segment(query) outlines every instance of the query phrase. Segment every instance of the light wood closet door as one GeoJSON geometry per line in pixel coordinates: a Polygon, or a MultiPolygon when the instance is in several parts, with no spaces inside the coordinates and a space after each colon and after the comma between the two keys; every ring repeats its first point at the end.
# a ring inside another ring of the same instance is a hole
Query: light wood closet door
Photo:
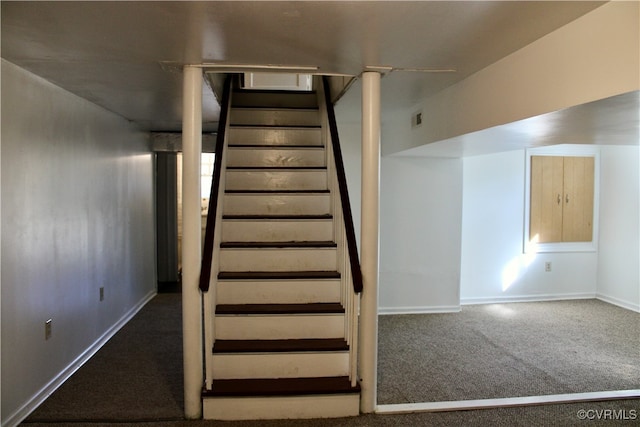
{"type": "Polygon", "coordinates": [[[592,240],[593,228],[594,182],[594,157],[531,156],[530,218],[530,241],[541,243],[566,242],[587,242],[592,240]]]}
{"type": "Polygon", "coordinates": [[[539,243],[558,242],[562,240],[562,227],[563,205],[562,201],[563,189],[563,158],[555,156],[532,156],[531,160],[530,223],[530,240],[539,243]]]}
{"type": "Polygon", "coordinates": [[[594,157],[564,157],[564,196],[562,241],[569,242],[584,242],[592,240],[593,221],[594,185],[594,157]]]}

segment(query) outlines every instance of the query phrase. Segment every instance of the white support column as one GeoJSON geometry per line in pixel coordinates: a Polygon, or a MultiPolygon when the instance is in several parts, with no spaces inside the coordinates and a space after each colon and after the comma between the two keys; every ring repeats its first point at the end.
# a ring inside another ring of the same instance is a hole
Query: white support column
{"type": "Polygon", "coordinates": [[[380,74],[376,72],[364,72],[363,76],[362,103],[362,184],[361,217],[361,265],[363,277],[363,289],[360,314],[360,343],[361,405],[361,413],[372,413],[376,408],[377,368],[378,291],[379,235],[380,141],[380,74]]]}
{"type": "Polygon", "coordinates": [[[201,391],[203,384],[201,297],[199,287],[199,277],[201,257],[201,224],[200,177],[202,141],[202,71],[200,67],[185,66],[183,78],[183,127],[182,131],[183,145],[182,193],[182,280],[183,340],[184,394],[185,418],[190,419],[199,419],[202,415],[201,391]]]}

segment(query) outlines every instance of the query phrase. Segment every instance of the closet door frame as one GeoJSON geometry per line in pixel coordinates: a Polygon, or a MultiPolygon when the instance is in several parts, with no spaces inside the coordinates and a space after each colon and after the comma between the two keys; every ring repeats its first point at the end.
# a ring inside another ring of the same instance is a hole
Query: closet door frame
{"type": "Polygon", "coordinates": [[[564,144],[552,146],[532,148],[525,151],[525,197],[523,247],[523,253],[568,252],[597,252],[598,241],[599,211],[600,176],[599,163],[599,150],[597,146],[589,145],[564,144]],[[591,241],[579,242],[547,242],[543,243],[532,241],[530,237],[531,191],[531,156],[590,157],[594,157],[593,186],[593,224],[591,241]]]}

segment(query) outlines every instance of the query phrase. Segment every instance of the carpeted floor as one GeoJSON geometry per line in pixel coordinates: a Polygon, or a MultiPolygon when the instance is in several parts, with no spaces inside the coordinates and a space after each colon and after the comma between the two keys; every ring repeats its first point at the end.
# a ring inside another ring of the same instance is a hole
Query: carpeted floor
{"type": "Polygon", "coordinates": [[[182,335],[181,298],[180,293],[159,294],[150,302],[101,349],[35,411],[28,417],[26,421],[70,421],[79,422],[91,420],[95,421],[124,420],[177,420],[183,418],[182,335]]]}
{"type": "MultiPolygon", "coordinates": [[[[464,312],[450,315],[384,316],[380,318],[379,403],[449,400],[451,395],[468,398],[522,396],[539,391],[543,394],[565,393],[572,390],[591,391],[625,388],[639,388],[640,315],[597,301],[550,303],[553,310],[544,309],[538,303],[464,307],[464,312]],[[595,343],[588,344],[585,328],[595,318],[595,343]],[[565,354],[568,371],[552,366],[559,363],[559,354],[565,354]],[[581,310],[564,310],[563,304],[586,306],[581,310]],[[499,332],[498,325],[506,326],[507,331],[499,332]],[[607,350],[594,352],[594,345],[607,350]]],[[[181,304],[179,294],[159,294],[91,359],[25,421],[25,426],[109,426],[166,427],[209,426],[236,427],[402,426],[441,426],[460,425],[479,426],[584,425],[585,421],[578,418],[578,411],[585,410],[594,418],[633,425],[640,417],[640,399],[454,412],[393,415],[368,415],[349,419],[242,422],[183,421],[182,382],[181,304]]]]}
{"type": "MultiPolygon", "coordinates": [[[[522,407],[502,408],[468,411],[390,415],[365,415],[351,418],[333,419],[294,420],[240,421],[229,422],[211,421],[165,421],[127,422],[117,423],[117,427],[353,427],[417,427],[421,426],[438,427],[464,426],[473,427],[522,427],[543,426],[582,427],[598,425],[637,426],[640,419],[640,399],[629,400],[522,407]]],[[[28,423],[25,427],[77,427],[81,425],[87,427],[114,427],[114,423],[37,423],[28,423]]]]}
{"type": "Polygon", "coordinates": [[[612,390],[640,389],[640,314],[597,300],[572,300],[564,301],[463,306],[461,313],[393,316],[381,316],[379,320],[379,341],[378,400],[379,404],[459,400],[542,395],[612,390]]]}

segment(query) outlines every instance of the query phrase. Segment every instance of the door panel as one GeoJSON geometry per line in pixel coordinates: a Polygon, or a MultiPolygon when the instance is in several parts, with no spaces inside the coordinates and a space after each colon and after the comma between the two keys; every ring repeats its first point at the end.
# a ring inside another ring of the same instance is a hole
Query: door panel
{"type": "Polygon", "coordinates": [[[530,226],[530,241],[541,243],[562,241],[562,225],[563,207],[562,203],[563,185],[563,157],[549,156],[531,156],[530,226]]]}

